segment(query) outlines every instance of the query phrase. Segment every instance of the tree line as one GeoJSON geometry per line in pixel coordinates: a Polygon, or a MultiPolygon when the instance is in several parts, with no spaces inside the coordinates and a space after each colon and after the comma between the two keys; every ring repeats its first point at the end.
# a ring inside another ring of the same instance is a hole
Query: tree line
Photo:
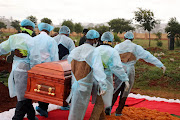
{"type": "MultiPolygon", "coordinates": [[[[98,32],[102,34],[102,33],[107,31],[111,31],[117,34],[132,30],[133,32],[135,29],[132,25],[132,20],[136,20],[134,21],[138,23],[138,26],[142,27],[144,30],[149,32],[149,48],[150,46],[150,33],[153,28],[158,24],[160,24],[160,20],[156,19],[155,18],[154,13],[150,10],[140,8],[139,7],[137,11],[134,11],[134,15],[135,17],[131,20],[127,20],[123,18],[119,18],[113,19],[108,22],[107,22],[109,26],[102,25],[89,28],[87,29],[94,29],[98,31],[98,32]]],[[[180,25],[178,21],[177,21],[175,17],[172,18],[171,17],[165,29],[166,32],[169,33],[169,36],[179,38],[180,36],[180,25]]],[[[80,33],[83,31],[83,27],[81,23],[73,23],[73,21],[71,20],[64,20],[61,25],[65,25],[69,27],[72,33],[73,32],[80,33]]],[[[11,22],[11,26],[15,28],[15,29],[19,31],[20,29],[20,22],[19,20],[15,20],[11,22]]],[[[26,18],[30,20],[33,22],[37,25],[37,19],[36,17],[31,15],[26,18]]],[[[52,24],[52,20],[48,18],[44,18],[39,21],[50,24],[52,24]]],[[[0,22],[0,29],[2,28],[6,28],[6,25],[2,22],[0,22]]],[[[60,28],[59,27],[55,27],[53,31],[56,32],[58,32],[60,28]]]]}

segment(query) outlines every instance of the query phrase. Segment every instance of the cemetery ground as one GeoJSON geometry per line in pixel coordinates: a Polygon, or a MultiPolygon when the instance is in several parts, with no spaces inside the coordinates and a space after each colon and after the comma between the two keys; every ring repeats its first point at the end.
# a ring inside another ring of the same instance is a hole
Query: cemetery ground
{"type": "MultiPolygon", "coordinates": [[[[136,72],[135,76],[135,80],[133,88],[131,92],[136,94],[138,93],[142,95],[154,96],[169,99],[180,99],[180,52],[180,48],[175,47],[175,50],[168,50],[168,41],[166,40],[160,40],[164,43],[162,47],[157,47],[156,44],[156,40],[151,40],[151,47],[148,47],[149,40],[134,40],[133,42],[142,46],[162,61],[162,63],[167,67],[166,72],[163,76],[162,69],[156,67],[151,64],[144,62],[146,61],[140,60],[138,61],[135,66],[136,72]]],[[[3,82],[7,87],[7,81],[9,73],[5,70],[0,72],[0,82],[3,82]]],[[[142,113],[142,111],[146,111],[146,113],[150,114],[152,113],[147,111],[149,110],[144,108],[145,109],[132,108],[137,112],[133,112],[132,115],[134,115],[142,113]]],[[[115,117],[113,113],[114,118],[107,117],[108,120],[116,120],[120,118],[115,117]]],[[[79,41],[79,37],[73,37],[73,40],[77,40],[77,45],[79,41]]],[[[126,107],[125,106],[124,113],[130,108],[126,107]]],[[[125,118],[121,117],[122,120],[125,120],[127,116],[123,117],[125,118]]],[[[0,67],[4,67],[2,66],[6,64],[1,64],[0,67]]],[[[16,107],[14,103],[12,107],[16,107]]],[[[3,111],[1,110],[0,110],[1,113],[3,111]]]]}

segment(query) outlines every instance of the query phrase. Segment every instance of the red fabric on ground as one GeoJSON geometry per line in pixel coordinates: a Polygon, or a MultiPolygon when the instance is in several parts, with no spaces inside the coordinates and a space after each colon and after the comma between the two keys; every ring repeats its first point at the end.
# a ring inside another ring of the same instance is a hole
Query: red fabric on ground
{"type": "MultiPolygon", "coordinates": [[[[130,97],[128,97],[125,104],[126,105],[131,107],[132,106],[140,103],[141,102],[145,101],[145,99],[144,98],[138,99],[130,97]]],[[[119,99],[120,98],[119,96],[115,104],[114,103],[114,107],[113,107],[111,112],[113,112],[111,113],[115,112],[117,107],[118,107],[119,99]]]]}
{"type": "MultiPolygon", "coordinates": [[[[48,112],[48,118],[42,117],[44,116],[36,115],[37,116],[39,120],[67,120],[68,119],[69,111],[68,110],[62,111],[64,110],[55,110],[48,112]]],[[[89,103],[87,110],[85,115],[84,120],[89,120],[90,117],[94,106],[93,104],[89,103]]],[[[26,117],[24,120],[28,120],[26,117]]]]}
{"type": "MultiPolygon", "coordinates": [[[[132,106],[137,108],[144,107],[150,109],[155,109],[161,112],[167,112],[171,114],[180,115],[180,104],[178,103],[170,103],[164,102],[150,101],[143,99],[137,99],[128,97],[126,103],[126,105],[128,105],[132,107],[132,106]]],[[[57,120],[55,119],[62,120],[66,120],[68,119],[69,111],[55,110],[48,112],[49,117],[47,118],[38,115],[36,116],[40,119],[38,120],[57,120]]],[[[85,120],[89,120],[89,119],[91,115],[91,113],[93,109],[94,105],[90,102],[87,109],[84,119],[85,120]]],[[[113,107],[112,112],[116,112],[115,111],[118,105],[119,99],[118,97],[118,99],[113,107]]],[[[23,119],[26,120],[28,119],[23,119]]]]}

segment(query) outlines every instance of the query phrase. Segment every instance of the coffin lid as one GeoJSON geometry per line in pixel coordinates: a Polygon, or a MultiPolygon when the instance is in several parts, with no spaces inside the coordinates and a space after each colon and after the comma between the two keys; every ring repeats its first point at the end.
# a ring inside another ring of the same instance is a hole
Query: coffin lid
{"type": "Polygon", "coordinates": [[[38,75],[51,77],[55,78],[59,78],[58,79],[63,77],[64,79],[64,72],[71,71],[71,65],[67,63],[69,62],[66,60],[60,60],[62,61],[50,62],[45,63],[34,65],[36,66],[32,67],[32,69],[28,71],[28,73],[32,73],[38,75]]]}

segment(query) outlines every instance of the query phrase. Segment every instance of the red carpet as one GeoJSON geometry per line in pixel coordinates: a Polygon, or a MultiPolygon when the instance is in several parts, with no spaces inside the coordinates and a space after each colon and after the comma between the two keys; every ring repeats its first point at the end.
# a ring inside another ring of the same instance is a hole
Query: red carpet
{"type": "MultiPolygon", "coordinates": [[[[143,99],[138,99],[130,97],[128,97],[126,101],[126,104],[125,105],[130,107],[138,104],[145,101],[147,99],[141,98],[143,99]]],[[[115,112],[118,105],[118,102],[120,97],[119,96],[113,108],[112,109],[111,113],[112,111],[112,113],[115,112]]]]}
{"type": "MultiPolygon", "coordinates": [[[[58,110],[55,110],[48,112],[48,118],[43,117],[38,115],[37,116],[39,120],[68,120],[69,111],[58,110]]],[[[85,115],[84,120],[89,120],[90,117],[94,106],[93,104],[89,103],[87,110],[85,115]]],[[[23,120],[29,120],[27,118],[23,120]]]]}
{"type": "MultiPolygon", "coordinates": [[[[131,107],[135,107],[139,108],[140,107],[144,107],[150,109],[155,109],[161,112],[167,112],[171,114],[179,115],[180,117],[180,104],[178,103],[170,103],[164,102],[150,101],[143,99],[137,99],[128,97],[126,102],[126,106],[127,105],[131,107]]],[[[48,113],[49,117],[48,118],[42,117],[38,115],[39,120],[57,120],[58,117],[58,120],[67,120],[68,118],[69,111],[55,110],[52,111],[48,113]]],[[[89,104],[84,118],[84,120],[89,120],[94,104],[93,106],[90,102],[89,104]]],[[[116,102],[112,110],[112,112],[115,112],[116,108],[117,108],[118,102],[116,102]]],[[[28,119],[23,119],[26,120],[28,119]]]]}

